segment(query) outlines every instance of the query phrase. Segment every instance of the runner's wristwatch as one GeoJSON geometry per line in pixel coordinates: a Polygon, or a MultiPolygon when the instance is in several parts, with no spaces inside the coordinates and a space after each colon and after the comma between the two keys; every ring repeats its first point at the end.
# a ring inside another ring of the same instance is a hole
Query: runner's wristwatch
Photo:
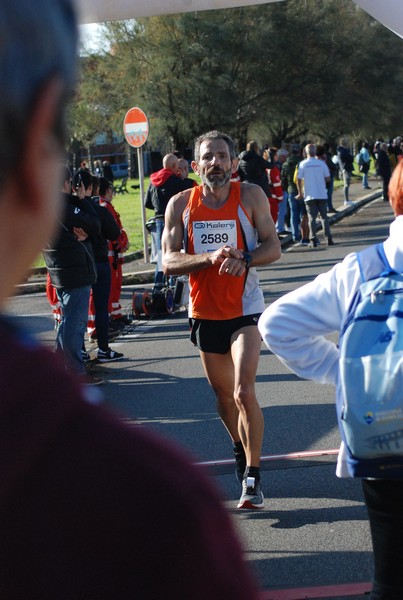
{"type": "Polygon", "coordinates": [[[250,253],[248,252],[243,252],[243,260],[245,264],[245,268],[249,268],[250,265],[252,261],[252,257],[250,253]]]}

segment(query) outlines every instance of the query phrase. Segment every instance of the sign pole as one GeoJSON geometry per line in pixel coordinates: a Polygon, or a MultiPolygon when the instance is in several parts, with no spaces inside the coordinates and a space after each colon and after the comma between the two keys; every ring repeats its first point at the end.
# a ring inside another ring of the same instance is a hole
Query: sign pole
{"type": "Polygon", "coordinates": [[[137,148],[138,168],[139,175],[140,193],[141,210],[142,218],[143,240],[144,263],[150,263],[149,253],[148,242],[148,233],[146,227],[146,213],[144,203],[144,174],[143,159],[143,155],[141,147],[137,148]]]}
{"type": "Polygon", "coordinates": [[[148,233],[146,227],[146,215],[144,203],[144,173],[142,147],[146,141],[148,136],[149,130],[148,120],[144,112],[138,107],[133,107],[126,113],[123,124],[123,130],[125,138],[129,145],[137,149],[138,166],[140,187],[140,196],[142,220],[144,260],[146,264],[150,262],[148,244],[148,233]]]}

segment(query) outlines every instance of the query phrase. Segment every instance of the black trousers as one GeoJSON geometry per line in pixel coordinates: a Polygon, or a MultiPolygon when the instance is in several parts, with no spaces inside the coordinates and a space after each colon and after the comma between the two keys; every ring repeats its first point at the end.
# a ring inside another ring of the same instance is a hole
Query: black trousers
{"type": "Polygon", "coordinates": [[[367,480],[363,479],[362,484],[370,525],[373,546],[374,562],[373,588],[369,600],[403,600],[403,480],[367,480]]]}
{"type": "Polygon", "coordinates": [[[384,175],[386,176],[382,176],[383,184],[383,199],[384,201],[388,201],[389,199],[388,191],[389,183],[391,176],[389,175],[384,175]]]}

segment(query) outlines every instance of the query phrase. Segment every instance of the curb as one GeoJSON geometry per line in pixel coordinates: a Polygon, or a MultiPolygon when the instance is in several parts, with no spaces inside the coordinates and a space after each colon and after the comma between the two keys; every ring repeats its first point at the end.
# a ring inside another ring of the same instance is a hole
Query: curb
{"type": "MultiPolygon", "coordinates": [[[[355,212],[361,207],[377,199],[382,195],[382,191],[377,191],[359,199],[355,200],[353,206],[343,207],[337,210],[336,214],[331,215],[329,218],[330,225],[336,223],[355,212]]],[[[155,268],[148,270],[125,273],[123,275],[123,285],[138,285],[152,283],[154,279],[155,268]]],[[[19,295],[46,292],[46,280],[41,278],[40,280],[32,282],[27,282],[16,286],[16,294],[19,295]]],[[[143,251],[138,251],[126,255],[125,260],[126,263],[143,258],[143,251]]],[[[284,248],[294,243],[290,233],[280,239],[281,247],[284,248]]],[[[31,273],[38,276],[46,274],[46,267],[32,269],[31,273]]],[[[317,230],[321,229],[320,223],[317,230]]]]}

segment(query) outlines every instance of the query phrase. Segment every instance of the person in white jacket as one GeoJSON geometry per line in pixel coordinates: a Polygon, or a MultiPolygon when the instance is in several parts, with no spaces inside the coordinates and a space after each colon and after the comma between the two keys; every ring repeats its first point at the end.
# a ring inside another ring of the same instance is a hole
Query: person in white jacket
{"type": "MultiPolygon", "coordinates": [[[[333,332],[338,332],[344,322],[350,302],[361,282],[356,253],[351,253],[340,263],[327,272],[320,275],[313,281],[283,296],[266,309],[259,321],[259,329],[265,343],[289,369],[303,378],[337,386],[339,377],[339,350],[337,344],[324,337],[333,332]]],[[[374,554],[374,568],[373,587],[370,600],[399,600],[403,597],[403,480],[363,479],[362,484],[370,523],[374,554]]],[[[390,235],[384,243],[385,254],[392,268],[399,273],[403,272],[403,160],[395,169],[389,187],[390,202],[396,216],[390,227],[390,235]]],[[[347,477],[346,452],[342,442],[339,453],[336,474],[340,477],[347,477]]]]}

